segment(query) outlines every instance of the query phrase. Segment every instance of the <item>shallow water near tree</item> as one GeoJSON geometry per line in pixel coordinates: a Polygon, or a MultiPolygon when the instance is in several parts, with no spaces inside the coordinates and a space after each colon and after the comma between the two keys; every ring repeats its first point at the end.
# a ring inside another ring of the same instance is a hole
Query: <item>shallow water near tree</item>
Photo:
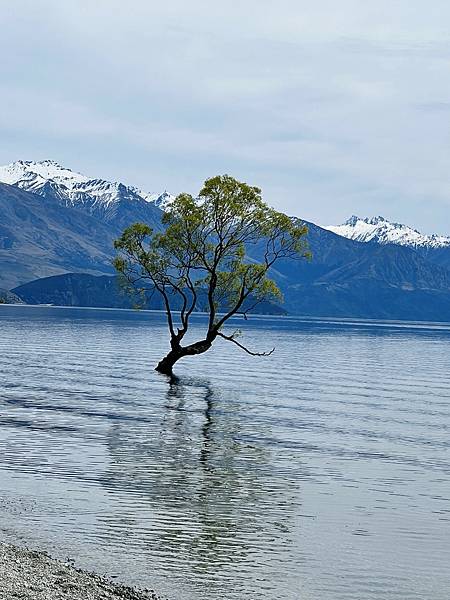
{"type": "MultiPolygon", "coordinates": [[[[257,350],[277,349],[270,358],[251,358],[223,340],[204,356],[183,360],[175,367],[179,379],[170,381],[152,369],[167,347],[167,333],[160,313],[44,307],[0,306],[0,539],[47,550],[57,557],[74,557],[77,564],[159,592],[174,600],[238,600],[276,597],[283,600],[447,599],[450,586],[450,390],[450,325],[415,324],[253,317],[244,325],[237,318],[233,324],[244,329],[246,343],[257,350]]],[[[200,330],[204,317],[195,316],[194,334],[200,330]]]]}

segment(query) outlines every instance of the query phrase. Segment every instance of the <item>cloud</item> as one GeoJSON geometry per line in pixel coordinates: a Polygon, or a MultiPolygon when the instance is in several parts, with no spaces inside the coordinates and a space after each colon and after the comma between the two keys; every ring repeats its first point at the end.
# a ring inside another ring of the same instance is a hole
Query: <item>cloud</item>
{"type": "Polygon", "coordinates": [[[430,230],[450,233],[448,166],[450,143],[446,112],[450,103],[450,38],[444,25],[450,19],[450,5],[440,0],[425,9],[422,2],[401,0],[363,3],[355,0],[281,1],[276,3],[267,0],[213,4],[204,1],[157,3],[136,0],[127,4],[114,0],[83,1],[17,0],[1,12],[0,64],[0,159],[3,163],[16,158],[50,157],[95,175],[118,178],[152,190],[195,191],[206,176],[227,171],[262,187],[270,204],[320,223],[340,222],[353,213],[380,214],[430,230]]]}

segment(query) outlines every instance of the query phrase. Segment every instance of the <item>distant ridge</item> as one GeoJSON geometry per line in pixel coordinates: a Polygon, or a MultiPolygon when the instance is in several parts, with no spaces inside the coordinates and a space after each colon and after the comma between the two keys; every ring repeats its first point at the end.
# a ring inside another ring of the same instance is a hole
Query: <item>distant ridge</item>
{"type": "Polygon", "coordinates": [[[160,194],[144,192],[138,188],[118,182],[113,182],[99,178],[91,178],[67,168],[52,160],[34,161],[24,161],[20,160],[0,167],[0,182],[15,186],[25,191],[47,197],[51,195],[54,199],[66,206],[76,208],[104,220],[117,223],[118,227],[123,227],[128,218],[130,202],[134,205],[134,213],[139,212],[141,220],[153,221],[157,214],[155,210],[159,208],[163,209],[172,201],[173,196],[166,191],[160,194]]]}
{"type": "Polygon", "coordinates": [[[27,192],[13,186],[0,183],[0,288],[8,289],[37,278],[72,271],[106,274],[114,272],[111,262],[113,241],[115,233],[109,225],[84,212],[63,205],[50,194],[43,198],[39,195],[27,192]]]}
{"type": "MultiPolygon", "coordinates": [[[[143,308],[149,309],[164,310],[163,298],[151,288],[145,298],[139,297],[134,298],[126,294],[121,290],[118,276],[95,276],[84,273],[66,273],[66,274],[43,278],[30,282],[16,288],[10,295],[15,297],[18,301],[23,301],[29,304],[50,304],[62,306],[98,307],[107,308],[133,308],[137,303],[143,308]]],[[[254,312],[260,314],[285,315],[287,311],[276,304],[268,301],[263,301],[254,312]]],[[[197,311],[203,311],[207,305],[206,294],[199,288],[199,297],[197,311]]],[[[173,298],[173,307],[181,307],[179,298],[173,298]]],[[[251,307],[253,300],[249,299],[244,305],[244,309],[251,307]]]]}
{"type": "MultiPolygon", "coordinates": [[[[425,236],[406,226],[390,223],[381,217],[366,219],[354,217],[345,225],[352,231],[345,236],[308,222],[308,238],[313,257],[311,261],[288,260],[280,262],[271,274],[284,294],[285,308],[290,314],[389,319],[450,321],[450,247],[443,236],[425,236]],[[364,229],[365,235],[357,239],[356,231],[364,229]]],[[[162,212],[156,200],[133,187],[100,179],[92,179],[64,167],[53,161],[19,161],[0,169],[0,177],[9,183],[0,183],[0,288],[7,290],[35,281],[33,290],[45,290],[50,283],[34,280],[71,273],[93,276],[114,275],[112,260],[114,253],[113,242],[126,226],[136,222],[145,222],[155,229],[162,229],[162,212]]],[[[52,294],[80,294],[84,284],[108,280],[73,276],[69,279],[56,278],[57,286],[52,283],[52,294]]],[[[250,260],[261,261],[262,245],[255,244],[245,248],[250,260]]],[[[157,197],[162,207],[171,202],[171,196],[166,192],[157,197]]],[[[94,303],[95,292],[86,301],[94,303]]]]}
{"type": "Polygon", "coordinates": [[[369,242],[373,241],[383,244],[389,244],[389,243],[416,248],[443,248],[450,247],[450,236],[436,235],[426,235],[406,225],[389,221],[382,216],[367,218],[362,218],[354,215],[342,225],[324,227],[328,230],[347,238],[362,242],[369,242]]]}
{"type": "Polygon", "coordinates": [[[409,226],[403,224],[392,222],[381,216],[368,218],[361,218],[354,215],[342,225],[325,227],[326,229],[348,239],[360,242],[384,245],[395,245],[413,249],[422,257],[435,264],[450,269],[450,236],[438,235],[426,235],[409,226]]]}

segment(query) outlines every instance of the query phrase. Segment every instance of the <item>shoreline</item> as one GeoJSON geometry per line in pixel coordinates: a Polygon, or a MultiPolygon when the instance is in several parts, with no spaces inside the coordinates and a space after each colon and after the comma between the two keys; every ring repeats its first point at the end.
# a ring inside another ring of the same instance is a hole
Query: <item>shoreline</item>
{"type": "Polygon", "coordinates": [[[53,558],[45,552],[20,547],[10,544],[0,542],[0,600],[145,600],[164,600],[151,589],[142,590],[114,582],[105,576],[83,570],[75,567],[71,558],[64,562],[53,558]]]}
{"type": "MultiPolygon", "coordinates": [[[[249,317],[255,317],[254,321],[259,320],[275,319],[288,322],[298,322],[316,325],[339,325],[351,327],[357,326],[403,329],[439,329],[446,330],[450,329],[450,321],[432,320],[413,320],[407,319],[365,318],[364,317],[311,315],[299,314],[251,313],[249,317]]],[[[136,314],[152,314],[165,316],[164,310],[152,309],[118,308],[106,307],[76,306],[48,304],[4,303],[0,303],[0,310],[2,306],[10,308],[14,307],[21,308],[49,308],[61,310],[67,309],[72,310],[100,311],[119,312],[136,314]]],[[[192,314],[197,317],[203,317],[208,316],[206,312],[194,311],[192,314]]],[[[218,312],[218,316],[225,313],[218,312]]]]}

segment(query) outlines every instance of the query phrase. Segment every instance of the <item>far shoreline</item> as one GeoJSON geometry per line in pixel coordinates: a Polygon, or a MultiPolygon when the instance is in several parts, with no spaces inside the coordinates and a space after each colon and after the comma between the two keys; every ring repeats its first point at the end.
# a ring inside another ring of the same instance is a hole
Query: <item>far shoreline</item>
{"type": "MultiPolygon", "coordinates": [[[[339,325],[351,327],[363,327],[409,329],[437,329],[450,330],[450,321],[439,321],[392,319],[379,319],[343,316],[316,316],[295,314],[249,313],[245,324],[251,323],[252,319],[256,321],[270,320],[274,319],[280,321],[322,325],[339,325]]],[[[46,304],[8,303],[0,303],[0,307],[17,308],[45,308],[61,310],[73,310],[96,311],[129,313],[137,315],[142,314],[151,314],[165,316],[165,311],[157,309],[144,309],[109,307],[81,306],[46,304]]],[[[208,318],[206,312],[194,311],[192,316],[208,318]]],[[[235,315],[232,320],[243,320],[242,315],[235,315]]],[[[219,311],[218,315],[224,314],[219,311]]]]}

